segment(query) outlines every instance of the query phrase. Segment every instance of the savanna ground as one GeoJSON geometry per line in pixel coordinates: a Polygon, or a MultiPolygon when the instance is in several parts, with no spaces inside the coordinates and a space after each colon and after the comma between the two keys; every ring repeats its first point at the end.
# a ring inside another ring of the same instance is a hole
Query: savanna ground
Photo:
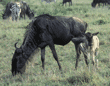
{"type": "Polygon", "coordinates": [[[91,63],[90,66],[91,66],[90,71],[88,69],[85,64],[83,55],[81,55],[78,68],[79,69],[75,70],[75,62],[76,56],[74,44],[71,42],[65,46],[63,46],[55,45],[57,53],[59,57],[59,60],[61,64],[63,70],[63,74],[59,71],[58,66],[52,55],[51,51],[48,47],[47,45],[46,50],[46,52],[45,71],[42,70],[40,52],[34,55],[32,62],[29,62],[26,71],[22,76],[18,74],[14,78],[12,75],[10,69],[11,71],[11,61],[13,54],[15,50],[14,44],[18,41],[18,47],[20,46],[23,40],[24,34],[26,30],[26,26],[32,21],[27,18],[24,20],[20,20],[16,22],[12,22],[11,20],[3,20],[2,17],[3,9],[4,11],[5,7],[4,1],[0,6],[0,86],[8,86],[6,85],[13,86],[63,86],[105,86],[110,86],[110,10],[108,10],[107,6],[93,9],[91,5],[92,0],[74,0],[72,6],[67,5],[66,7],[61,5],[62,0],[57,1],[55,5],[53,2],[50,4],[45,4],[45,2],[41,3],[41,0],[25,0],[29,5],[32,10],[34,10],[36,16],[41,14],[44,13],[49,13],[50,15],[61,16],[73,16],[78,17],[87,22],[89,26],[88,25],[87,31],[94,32],[99,32],[98,36],[100,40],[100,45],[99,54],[97,57],[99,60],[99,69],[95,71],[93,69],[91,63]]]}

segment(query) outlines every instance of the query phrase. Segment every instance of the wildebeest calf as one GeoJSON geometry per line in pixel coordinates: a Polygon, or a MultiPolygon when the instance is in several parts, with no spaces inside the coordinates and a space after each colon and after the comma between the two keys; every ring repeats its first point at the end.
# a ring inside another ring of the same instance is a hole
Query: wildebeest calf
{"type": "Polygon", "coordinates": [[[72,6],[72,0],[63,0],[63,6],[65,4],[66,7],[66,3],[69,2],[69,7],[71,3],[72,6]]]}
{"type": "Polygon", "coordinates": [[[100,32],[94,33],[93,34],[89,32],[87,34],[86,32],[86,37],[88,41],[88,47],[89,48],[85,47],[85,45],[81,43],[80,45],[80,49],[86,53],[88,53],[89,58],[91,55],[92,58],[92,62],[94,66],[96,61],[96,66],[98,69],[98,59],[94,59],[96,58],[94,57],[98,55],[99,43],[99,39],[96,35],[100,32]]]}

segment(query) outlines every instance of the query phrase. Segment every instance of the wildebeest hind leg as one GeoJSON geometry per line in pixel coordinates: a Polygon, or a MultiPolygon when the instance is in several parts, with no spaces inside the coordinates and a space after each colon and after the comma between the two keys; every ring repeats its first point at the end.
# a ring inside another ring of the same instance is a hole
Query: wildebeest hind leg
{"type": "Polygon", "coordinates": [[[79,44],[75,44],[76,54],[77,54],[76,58],[76,62],[75,69],[77,69],[79,58],[81,53],[79,49],[79,44]]]}
{"type": "Polygon", "coordinates": [[[87,66],[88,68],[89,66],[88,67],[89,62],[88,59],[87,54],[82,53],[84,54],[85,62],[87,66]]]}
{"type": "Polygon", "coordinates": [[[42,64],[42,68],[45,69],[44,65],[45,59],[45,48],[42,48],[41,51],[41,58],[42,64]]]}
{"type": "Polygon", "coordinates": [[[89,54],[87,48],[81,47],[81,43],[80,45],[80,50],[83,52],[85,60],[86,65],[88,66],[89,62],[88,59],[89,54]]]}
{"type": "Polygon", "coordinates": [[[59,62],[57,54],[55,48],[54,43],[53,42],[49,44],[49,46],[53,54],[54,59],[57,61],[59,68],[59,70],[62,70],[61,66],[59,62]]]}

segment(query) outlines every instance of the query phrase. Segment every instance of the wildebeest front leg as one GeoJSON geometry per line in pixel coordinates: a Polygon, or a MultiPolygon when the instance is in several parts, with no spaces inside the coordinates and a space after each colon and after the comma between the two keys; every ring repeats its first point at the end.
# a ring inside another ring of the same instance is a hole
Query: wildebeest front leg
{"type": "Polygon", "coordinates": [[[41,51],[41,58],[42,64],[42,68],[45,69],[44,65],[45,59],[45,48],[42,48],[41,51]]]}
{"type": "Polygon", "coordinates": [[[57,61],[59,68],[60,71],[62,69],[60,64],[58,58],[55,48],[54,44],[52,43],[50,43],[49,46],[52,51],[54,59],[57,61]]]}

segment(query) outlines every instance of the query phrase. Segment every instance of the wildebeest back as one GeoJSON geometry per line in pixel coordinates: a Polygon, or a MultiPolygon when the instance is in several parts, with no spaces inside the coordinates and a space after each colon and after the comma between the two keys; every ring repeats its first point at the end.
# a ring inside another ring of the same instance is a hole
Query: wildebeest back
{"type": "Polygon", "coordinates": [[[36,27],[37,29],[38,27],[37,32],[39,32],[39,36],[41,40],[42,38],[42,41],[53,40],[55,44],[64,45],[68,43],[73,37],[74,36],[76,37],[80,35],[78,34],[82,35],[82,31],[81,33],[80,28],[84,28],[83,29],[85,28],[84,24],[79,24],[82,23],[75,20],[71,17],[61,17],[55,16],[53,17],[52,15],[52,18],[49,17],[36,19],[34,24],[36,27]],[[48,32],[48,37],[47,35],[48,32]],[[75,35],[72,35],[73,34],[75,35]]]}

